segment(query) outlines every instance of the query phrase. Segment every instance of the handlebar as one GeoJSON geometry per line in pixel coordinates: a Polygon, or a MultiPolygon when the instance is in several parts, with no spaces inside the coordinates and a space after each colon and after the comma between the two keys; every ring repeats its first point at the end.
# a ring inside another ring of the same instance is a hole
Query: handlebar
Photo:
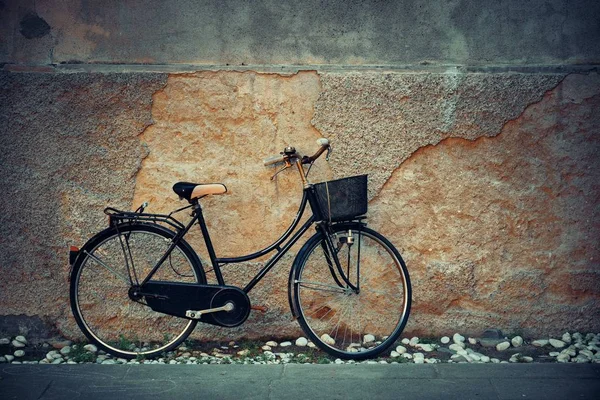
{"type": "MultiPolygon", "coordinates": [[[[267,166],[282,162],[288,161],[293,158],[300,158],[300,157],[293,147],[287,149],[278,155],[271,156],[263,160],[263,164],[267,166]],[[289,149],[293,149],[293,153],[289,152],[289,149]]],[[[321,156],[324,152],[330,148],[330,143],[328,139],[324,138],[317,139],[317,143],[320,147],[313,156],[305,156],[301,158],[302,165],[303,164],[309,164],[313,162],[321,156]]]]}

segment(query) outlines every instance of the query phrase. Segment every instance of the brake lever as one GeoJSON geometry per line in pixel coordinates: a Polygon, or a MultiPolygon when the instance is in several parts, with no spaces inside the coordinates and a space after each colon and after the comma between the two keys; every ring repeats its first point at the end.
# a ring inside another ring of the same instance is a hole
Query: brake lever
{"type": "Polygon", "coordinates": [[[285,161],[286,165],[283,168],[276,172],[270,179],[272,181],[274,180],[277,175],[284,171],[292,166],[292,164],[287,160],[285,161]]]}

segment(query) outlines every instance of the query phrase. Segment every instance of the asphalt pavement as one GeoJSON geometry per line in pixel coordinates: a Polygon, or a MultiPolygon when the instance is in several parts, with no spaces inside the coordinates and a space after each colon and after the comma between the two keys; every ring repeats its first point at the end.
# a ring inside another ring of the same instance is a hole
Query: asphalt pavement
{"type": "Polygon", "coordinates": [[[0,366],[0,399],[114,399],[137,398],[170,399],[307,399],[539,399],[600,399],[600,364],[554,364],[476,364],[320,365],[110,365],[85,364],[81,365],[28,365],[4,364],[0,366]]]}

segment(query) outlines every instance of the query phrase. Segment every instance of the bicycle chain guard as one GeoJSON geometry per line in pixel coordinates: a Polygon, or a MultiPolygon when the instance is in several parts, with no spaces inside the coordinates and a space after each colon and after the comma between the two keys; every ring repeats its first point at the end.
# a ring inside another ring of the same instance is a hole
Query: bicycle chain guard
{"type": "Polygon", "coordinates": [[[246,293],[237,287],[160,281],[149,281],[141,289],[147,304],[153,311],[184,318],[198,320],[205,323],[226,327],[233,327],[238,326],[246,320],[250,311],[250,301],[246,293]]]}

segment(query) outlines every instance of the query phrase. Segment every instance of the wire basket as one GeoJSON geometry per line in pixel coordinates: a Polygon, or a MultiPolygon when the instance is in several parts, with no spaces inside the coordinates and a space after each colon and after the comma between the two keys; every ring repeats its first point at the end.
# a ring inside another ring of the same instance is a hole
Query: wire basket
{"type": "Polygon", "coordinates": [[[361,215],[366,214],[368,206],[367,197],[367,175],[362,175],[319,183],[314,185],[320,208],[324,219],[333,222],[349,220],[361,215]]]}

